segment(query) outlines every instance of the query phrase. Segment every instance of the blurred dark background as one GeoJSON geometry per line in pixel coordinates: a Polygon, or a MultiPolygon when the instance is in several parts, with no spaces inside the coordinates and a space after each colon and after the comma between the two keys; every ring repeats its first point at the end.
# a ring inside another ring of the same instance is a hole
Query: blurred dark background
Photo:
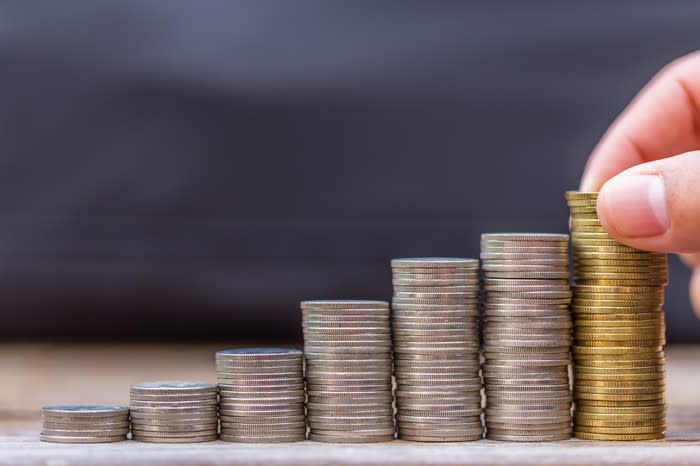
{"type": "MultiPolygon", "coordinates": [[[[562,193],[576,187],[587,155],[612,120],[659,68],[674,58],[700,48],[700,1],[495,1],[491,2],[369,1],[38,1],[0,1],[0,295],[3,338],[102,339],[300,339],[299,299],[320,297],[391,297],[389,258],[410,255],[477,256],[481,231],[566,231],[568,214],[562,193]]],[[[688,271],[673,257],[666,309],[670,341],[697,341],[700,331],[687,299],[688,271]]]]}

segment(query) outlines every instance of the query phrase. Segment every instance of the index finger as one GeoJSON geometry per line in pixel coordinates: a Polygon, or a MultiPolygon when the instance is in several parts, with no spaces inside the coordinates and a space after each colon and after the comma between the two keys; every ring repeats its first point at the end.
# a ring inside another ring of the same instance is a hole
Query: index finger
{"type": "Polygon", "coordinates": [[[606,181],[621,172],[638,164],[668,157],[682,153],[700,149],[700,51],[673,62],[663,69],[633,100],[608,130],[592,153],[586,165],[580,186],[580,191],[598,191],[606,181]]]}

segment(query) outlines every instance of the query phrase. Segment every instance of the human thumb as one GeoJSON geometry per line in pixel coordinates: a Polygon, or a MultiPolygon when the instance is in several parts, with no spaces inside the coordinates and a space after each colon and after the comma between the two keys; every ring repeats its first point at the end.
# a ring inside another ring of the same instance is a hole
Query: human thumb
{"type": "Polygon", "coordinates": [[[672,157],[638,165],[623,172],[607,181],[600,190],[597,203],[597,208],[601,223],[611,236],[623,243],[640,249],[664,252],[700,252],[700,151],[694,151],[672,157]]]}

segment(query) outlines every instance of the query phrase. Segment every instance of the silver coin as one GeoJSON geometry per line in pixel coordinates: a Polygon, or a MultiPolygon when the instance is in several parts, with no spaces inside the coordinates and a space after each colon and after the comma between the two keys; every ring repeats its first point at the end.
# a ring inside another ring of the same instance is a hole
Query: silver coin
{"type": "Polygon", "coordinates": [[[458,267],[470,269],[477,269],[479,266],[479,260],[470,258],[436,257],[414,257],[410,258],[400,258],[391,260],[391,269],[402,269],[406,268],[410,269],[417,268],[453,268],[458,267]]]}
{"type": "Polygon", "coordinates": [[[217,422],[217,416],[204,416],[202,417],[178,418],[167,417],[161,418],[137,418],[132,422],[142,426],[183,426],[207,424],[212,424],[217,422]]]}
{"type": "Polygon", "coordinates": [[[217,402],[217,399],[209,400],[199,400],[189,401],[185,400],[171,401],[155,401],[133,400],[130,401],[130,408],[133,409],[144,407],[145,408],[194,408],[215,406],[217,402]]]}
{"type": "Polygon", "coordinates": [[[53,422],[50,420],[45,420],[42,424],[42,428],[53,430],[64,430],[81,431],[86,430],[88,431],[106,429],[106,430],[124,428],[128,428],[130,424],[129,420],[125,418],[125,420],[116,422],[87,422],[83,421],[77,422],[53,422]]]}
{"type": "Polygon", "coordinates": [[[318,442],[333,443],[345,443],[352,444],[373,443],[386,442],[394,440],[394,434],[389,435],[375,436],[360,435],[354,432],[352,436],[345,434],[337,436],[322,435],[311,432],[309,435],[309,440],[318,442]]]}
{"type": "Polygon", "coordinates": [[[503,233],[497,232],[495,233],[484,233],[480,236],[482,241],[524,241],[528,242],[533,241],[541,242],[542,241],[558,243],[565,242],[563,243],[568,243],[569,239],[569,234],[553,233],[503,233]]]}
{"type": "Polygon", "coordinates": [[[235,359],[273,360],[296,359],[301,358],[303,353],[299,349],[289,348],[259,347],[255,348],[241,348],[222,350],[216,352],[216,358],[235,359]]]}
{"type": "Polygon", "coordinates": [[[130,400],[134,401],[151,402],[172,402],[176,403],[181,402],[189,402],[200,401],[204,402],[213,400],[215,402],[217,398],[217,392],[210,392],[212,393],[200,394],[186,394],[166,395],[152,394],[154,395],[132,394],[130,396],[130,400]]]}
{"type": "Polygon", "coordinates": [[[241,394],[239,395],[254,394],[261,396],[278,396],[284,393],[288,394],[291,393],[301,391],[305,388],[303,383],[295,384],[268,385],[262,386],[238,385],[220,383],[221,388],[220,395],[241,394]]]}
{"type": "Polygon", "coordinates": [[[222,429],[225,428],[230,432],[238,429],[248,431],[253,431],[264,432],[284,430],[292,430],[305,429],[306,425],[305,421],[288,422],[259,423],[242,421],[237,423],[223,422],[221,423],[222,429]]]}
{"type": "Polygon", "coordinates": [[[408,278],[396,277],[396,276],[392,278],[392,285],[396,287],[418,287],[422,288],[427,287],[460,287],[464,286],[473,287],[479,287],[481,283],[477,277],[471,278],[466,276],[450,278],[438,278],[428,279],[408,278]]]}
{"type": "Polygon", "coordinates": [[[76,404],[74,405],[53,405],[42,407],[42,415],[47,416],[79,418],[100,417],[118,417],[128,415],[128,407],[117,405],[100,405],[76,404]]]}
{"type": "Polygon", "coordinates": [[[262,437],[256,436],[235,435],[221,433],[220,440],[228,442],[241,443],[291,443],[305,440],[305,435],[300,433],[291,435],[267,436],[262,437]]]}
{"type": "Polygon", "coordinates": [[[203,393],[216,392],[217,386],[213,384],[201,382],[159,381],[161,382],[149,382],[132,385],[130,389],[131,393],[145,394],[166,393],[176,394],[177,393],[203,393]]]}
{"type": "Polygon", "coordinates": [[[44,442],[57,443],[105,443],[119,442],[127,440],[126,435],[99,437],[76,437],[56,436],[52,436],[40,434],[40,440],[44,442]]]}
{"type": "Polygon", "coordinates": [[[166,433],[171,432],[195,432],[216,430],[218,426],[218,421],[214,421],[206,424],[171,425],[160,425],[140,424],[136,427],[138,431],[145,431],[162,432],[166,433]]]}
{"type": "Polygon", "coordinates": [[[352,309],[356,308],[359,309],[384,309],[388,308],[388,303],[385,301],[371,300],[310,300],[306,301],[301,301],[301,308],[304,309],[352,309]]]}
{"type": "Polygon", "coordinates": [[[226,423],[231,423],[235,424],[240,423],[272,423],[270,424],[279,423],[290,423],[300,421],[305,421],[306,418],[304,414],[285,415],[281,416],[272,414],[274,415],[264,415],[248,416],[250,415],[235,416],[221,415],[220,418],[221,422],[226,423]]]}
{"type": "Polygon", "coordinates": [[[539,442],[558,441],[567,440],[571,438],[571,433],[564,433],[549,435],[510,435],[487,432],[487,438],[492,440],[505,441],[539,442]]]}
{"type": "Polygon", "coordinates": [[[46,436],[63,437],[102,437],[125,436],[129,433],[129,428],[103,429],[87,430],[57,429],[53,429],[43,426],[41,434],[46,436]]]}
{"type": "Polygon", "coordinates": [[[204,442],[213,441],[218,439],[218,434],[210,434],[212,435],[207,435],[188,437],[181,438],[175,437],[151,437],[140,435],[132,435],[132,440],[136,441],[152,443],[199,443],[204,442]]]}
{"type": "Polygon", "coordinates": [[[169,420],[172,422],[187,422],[194,419],[204,419],[216,417],[216,409],[202,409],[200,410],[193,410],[190,412],[171,411],[165,412],[155,412],[135,410],[130,413],[130,417],[132,421],[142,420],[145,422],[149,422],[152,420],[169,420]]]}

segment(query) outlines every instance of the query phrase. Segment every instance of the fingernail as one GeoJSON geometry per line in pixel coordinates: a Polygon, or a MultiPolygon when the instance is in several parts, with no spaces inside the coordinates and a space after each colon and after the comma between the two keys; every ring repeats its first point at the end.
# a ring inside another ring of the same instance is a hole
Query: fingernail
{"type": "Polygon", "coordinates": [[[662,234],[668,229],[668,217],[666,207],[666,197],[663,177],[656,175],[620,175],[612,178],[604,184],[600,191],[598,201],[598,209],[605,226],[612,226],[618,235],[630,237],[650,237],[662,234]]]}

